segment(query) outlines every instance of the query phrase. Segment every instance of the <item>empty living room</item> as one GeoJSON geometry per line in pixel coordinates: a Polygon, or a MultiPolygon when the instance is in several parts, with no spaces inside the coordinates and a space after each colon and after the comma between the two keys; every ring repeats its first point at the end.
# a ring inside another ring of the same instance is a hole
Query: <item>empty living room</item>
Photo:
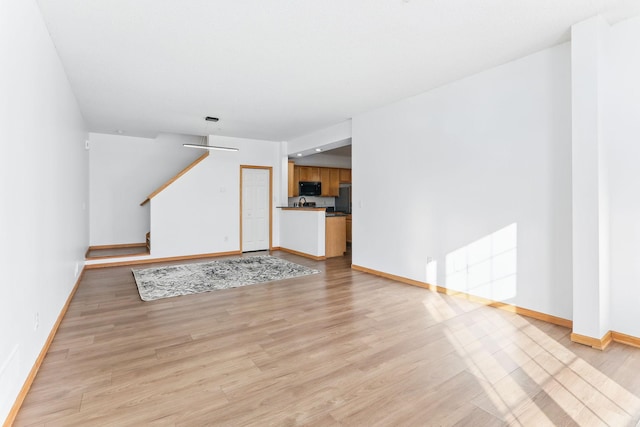
{"type": "Polygon", "coordinates": [[[484,0],[352,2],[188,0],[136,1],[0,0],[0,172],[0,256],[3,278],[0,288],[0,421],[6,426],[274,425],[353,426],[640,426],[640,200],[637,196],[640,179],[640,3],[636,0],[484,0]]]}

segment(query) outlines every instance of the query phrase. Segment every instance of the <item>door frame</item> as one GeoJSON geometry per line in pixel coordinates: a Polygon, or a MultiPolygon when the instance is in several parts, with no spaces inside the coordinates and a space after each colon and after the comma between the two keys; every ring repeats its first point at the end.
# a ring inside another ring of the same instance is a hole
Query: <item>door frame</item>
{"type": "Polygon", "coordinates": [[[243,252],[242,244],[243,246],[243,169],[260,169],[269,171],[269,246],[268,250],[272,251],[272,241],[273,219],[273,167],[269,166],[245,165],[240,165],[240,190],[239,229],[240,233],[239,240],[240,252],[243,252]]]}

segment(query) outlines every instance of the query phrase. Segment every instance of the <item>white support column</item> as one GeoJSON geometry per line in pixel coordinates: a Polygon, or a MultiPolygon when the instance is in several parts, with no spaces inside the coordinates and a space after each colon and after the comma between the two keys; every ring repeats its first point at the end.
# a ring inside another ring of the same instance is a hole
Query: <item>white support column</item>
{"type": "Polygon", "coordinates": [[[605,140],[601,119],[603,86],[605,82],[606,63],[604,57],[609,25],[600,17],[595,17],[572,26],[572,154],[573,294],[573,341],[599,346],[584,337],[599,340],[606,336],[610,329],[609,297],[610,291],[609,276],[609,209],[606,167],[604,145],[605,140]]]}

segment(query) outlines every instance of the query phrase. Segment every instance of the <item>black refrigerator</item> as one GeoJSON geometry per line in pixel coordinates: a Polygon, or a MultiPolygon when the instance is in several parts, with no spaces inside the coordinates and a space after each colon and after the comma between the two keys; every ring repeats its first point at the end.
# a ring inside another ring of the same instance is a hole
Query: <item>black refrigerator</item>
{"type": "Polygon", "coordinates": [[[351,185],[341,185],[339,189],[339,197],[336,198],[335,206],[335,210],[342,212],[351,213],[351,185]]]}

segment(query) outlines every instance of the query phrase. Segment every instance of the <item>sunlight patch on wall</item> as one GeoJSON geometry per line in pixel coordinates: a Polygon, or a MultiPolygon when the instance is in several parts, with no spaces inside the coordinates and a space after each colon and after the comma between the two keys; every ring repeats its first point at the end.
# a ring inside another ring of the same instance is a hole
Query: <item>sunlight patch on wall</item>
{"type": "Polygon", "coordinates": [[[427,258],[426,269],[426,282],[430,284],[436,284],[437,282],[437,261],[431,258],[427,258]]]}
{"type": "Polygon", "coordinates": [[[446,255],[446,277],[445,284],[447,288],[496,301],[503,301],[513,298],[517,295],[517,222],[512,224],[473,242],[446,255]]]}

